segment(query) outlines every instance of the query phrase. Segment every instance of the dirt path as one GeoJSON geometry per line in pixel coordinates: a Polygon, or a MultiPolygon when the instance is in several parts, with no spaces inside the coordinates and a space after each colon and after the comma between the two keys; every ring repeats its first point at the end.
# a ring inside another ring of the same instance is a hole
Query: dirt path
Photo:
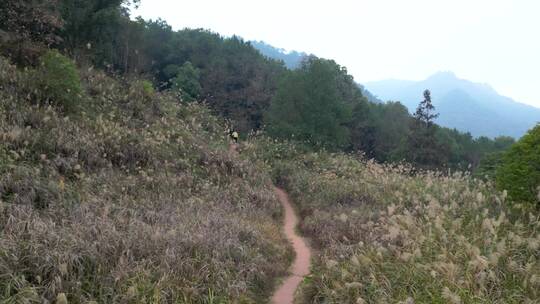
{"type": "Polygon", "coordinates": [[[274,304],[292,304],[294,299],[294,295],[297,288],[302,281],[304,277],[308,275],[310,266],[311,252],[305,241],[297,234],[295,230],[298,220],[287,194],[282,190],[278,188],[274,189],[285,211],[284,232],[288,240],[292,243],[296,256],[293,264],[290,269],[290,274],[274,294],[271,302],[274,304]]]}
{"type": "MultiPolygon", "coordinates": [[[[289,271],[290,275],[283,282],[273,295],[271,301],[272,304],[293,304],[294,300],[294,295],[297,288],[302,281],[304,277],[308,275],[311,261],[311,251],[304,240],[296,233],[295,229],[298,223],[298,219],[286,192],[274,186],[274,189],[283,208],[285,213],[284,225],[283,230],[288,240],[292,243],[295,254],[295,259],[289,271]]],[[[231,144],[229,147],[229,153],[237,153],[237,144],[231,144]]]]}

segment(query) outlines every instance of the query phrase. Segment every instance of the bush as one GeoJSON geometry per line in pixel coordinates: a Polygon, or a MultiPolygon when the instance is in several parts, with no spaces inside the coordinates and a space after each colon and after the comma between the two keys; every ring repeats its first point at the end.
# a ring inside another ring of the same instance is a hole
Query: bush
{"type": "Polygon", "coordinates": [[[141,81],[141,84],[144,95],[147,98],[151,98],[154,96],[155,92],[154,88],[151,82],[146,80],[142,80],[144,81],[141,81]]]}
{"type": "Polygon", "coordinates": [[[68,58],[64,56],[55,50],[47,52],[40,60],[40,66],[37,71],[36,76],[36,80],[40,97],[48,102],[61,107],[65,112],[71,112],[75,110],[83,92],[81,85],[80,77],[75,64],[68,58]]]}
{"type": "Polygon", "coordinates": [[[485,156],[480,162],[479,166],[474,170],[473,176],[482,179],[486,179],[495,178],[497,173],[497,169],[501,164],[503,160],[504,152],[493,152],[495,153],[490,153],[485,156]]]}
{"type": "Polygon", "coordinates": [[[136,80],[130,85],[126,101],[126,110],[130,111],[132,117],[141,120],[149,120],[153,117],[161,116],[162,112],[162,108],[158,100],[158,94],[156,93],[152,83],[146,80],[136,80]]]}
{"type": "Polygon", "coordinates": [[[540,199],[538,196],[538,189],[540,186],[540,124],[531,130],[515,144],[511,148],[504,156],[501,166],[497,170],[497,174],[496,179],[498,187],[502,189],[506,189],[511,198],[515,200],[522,201],[535,202],[540,203],[540,199]]]}
{"type": "Polygon", "coordinates": [[[177,93],[181,100],[185,102],[193,102],[199,98],[202,90],[200,83],[200,71],[189,62],[186,62],[183,66],[179,68],[176,76],[171,80],[172,84],[172,90],[177,93]]]}
{"type": "Polygon", "coordinates": [[[33,170],[29,168],[19,166],[13,170],[13,172],[5,174],[0,178],[0,199],[10,203],[21,205],[30,205],[38,209],[43,209],[48,207],[51,202],[57,202],[60,197],[60,190],[56,184],[51,180],[48,181],[42,178],[33,170]]]}

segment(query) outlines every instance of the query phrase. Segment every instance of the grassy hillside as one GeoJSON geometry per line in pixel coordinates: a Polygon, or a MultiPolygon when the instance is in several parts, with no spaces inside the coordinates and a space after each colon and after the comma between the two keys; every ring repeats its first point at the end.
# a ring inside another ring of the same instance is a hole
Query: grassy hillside
{"type": "MultiPolygon", "coordinates": [[[[56,299],[62,304],[65,296],[71,303],[262,303],[271,292],[275,278],[284,274],[291,256],[279,231],[280,207],[270,187],[270,178],[257,167],[228,153],[224,127],[202,106],[181,104],[168,93],[156,93],[148,82],[132,79],[113,79],[90,69],[81,71],[82,91],[70,100],[70,113],[55,103],[53,74],[46,72],[48,86],[44,89],[40,72],[18,70],[0,57],[0,303],[49,303],[56,299]]],[[[59,93],[73,92],[61,86],[59,93]]]]}
{"type": "Polygon", "coordinates": [[[312,246],[317,250],[312,276],[304,282],[300,303],[538,303],[540,282],[540,220],[537,212],[528,213],[529,207],[516,204],[510,206],[505,193],[496,192],[491,184],[482,182],[460,173],[448,176],[427,172],[412,175],[411,168],[403,166],[390,167],[340,154],[311,153],[298,146],[277,143],[260,136],[244,147],[242,153],[273,171],[275,181],[285,187],[297,205],[301,220],[301,231],[311,239],[312,246]]]}

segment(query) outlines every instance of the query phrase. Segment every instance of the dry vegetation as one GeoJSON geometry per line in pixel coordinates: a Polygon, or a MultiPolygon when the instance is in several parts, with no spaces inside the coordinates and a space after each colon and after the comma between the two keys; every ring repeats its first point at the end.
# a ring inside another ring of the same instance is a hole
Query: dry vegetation
{"type": "MultiPolygon", "coordinates": [[[[277,277],[284,275],[291,256],[280,230],[281,211],[271,187],[271,171],[275,182],[288,190],[298,207],[302,230],[317,250],[312,275],[304,282],[298,303],[538,303],[540,284],[540,217],[528,206],[509,202],[505,193],[495,191],[492,185],[458,173],[449,176],[431,172],[414,173],[406,166],[389,167],[342,154],[314,153],[297,145],[272,141],[259,135],[240,148],[241,157],[228,153],[225,130],[203,105],[179,104],[171,94],[155,92],[149,82],[133,79],[113,79],[91,69],[83,71],[79,82],[77,71],[70,70],[71,83],[83,85],[75,90],[64,87],[61,68],[54,78],[45,64],[37,71],[20,71],[0,57],[0,303],[263,303],[268,299],[277,277]]],[[[53,56],[51,60],[70,66],[63,58],[53,56]]]]}
{"type": "Polygon", "coordinates": [[[0,303],[64,303],[64,299],[72,303],[262,303],[269,295],[276,277],[285,274],[290,254],[280,233],[280,207],[270,187],[270,178],[255,166],[228,153],[225,130],[202,105],[179,105],[172,96],[154,92],[146,81],[112,79],[101,73],[88,70],[82,74],[83,92],[77,96],[77,110],[68,116],[57,106],[47,106],[48,101],[35,86],[33,71],[19,71],[0,57],[0,303]]]}
{"type": "Polygon", "coordinates": [[[300,303],[540,303],[540,217],[527,206],[508,202],[506,193],[497,192],[492,185],[459,173],[446,176],[431,172],[414,174],[405,166],[391,167],[340,154],[310,153],[297,146],[273,142],[260,136],[244,147],[243,154],[273,171],[275,180],[286,188],[297,205],[302,218],[301,231],[310,238],[318,253],[314,262],[313,275],[304,282],[300,303]]]}

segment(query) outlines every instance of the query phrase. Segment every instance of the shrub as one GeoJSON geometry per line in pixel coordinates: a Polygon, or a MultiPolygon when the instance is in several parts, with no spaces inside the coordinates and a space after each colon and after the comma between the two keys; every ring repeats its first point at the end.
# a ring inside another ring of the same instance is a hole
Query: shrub
{"type": "Polygon", "coordinates": [[[540,124],[531,130],[515,144],[511,148],[504,156],[501,166],[497,170],[496,180],[498,186],[502,189],[506,189],[511,198],[518,201],[539,202],[540,198],[537,197],[538,191],[540,184],[540,124]]]}
{"type": "Polygon", "coordinates": [[[491,153],[486,155],[481,161],[478,167],[474,171],[473,176],[477,178],[484,179],[495,178],[497,171],[497,169],[501,164],[503,160],[504,152],[497,152],[491,153]]]}
{"type": "Polygon", "coordinates": [[[155,92],[154,88],[151,82],[150,82],[146,80],[142,80],[141,83],[142,89],[145,96],[145,97],[150,98],[151,98],[154,96],[155,92]]]}
{"type": "Polygon", "coordinates": [[[3,175],[0,179],[0,197],[1,199],[14,204],[23,205],[30,205],[38,209],[43,209],[48,207],[51,202],[59,201],[60,195],[60,191],[57,185],[52,180],[48,181],[39,177],[32,169],[19,166],[13,172],[3,175]]]}
{"type": "Polygon", "coordinates": [[[75,63],[55,50],[51,50],[41,57],[40,64],[36,74],[39,96],[48,102],[61,107],[64,111],[69,112],[75,110],[83,92],[81,85],[80,78],[75,63]]]}
{"type": "Polygon", "coordinates": [[[179,68],[176,76],[171,80],[172,84],[172,90],[177,93],[182,101],[187,102],[191,102],[197,100],[200,96],[202,88],[199,81],[200,79],[200,71],[189,62],[186,62],[183,66],[179,68]]]}
{"type": "Polygon", "coordinates": [[[158,93],[156,93],[152,83],[146,80],[137,80],[132,82],[126,96],[126,110],[130,111],[132,117],[141,120],[148,120],[162,115],[162,105],[158,101],[158,93]]]}

